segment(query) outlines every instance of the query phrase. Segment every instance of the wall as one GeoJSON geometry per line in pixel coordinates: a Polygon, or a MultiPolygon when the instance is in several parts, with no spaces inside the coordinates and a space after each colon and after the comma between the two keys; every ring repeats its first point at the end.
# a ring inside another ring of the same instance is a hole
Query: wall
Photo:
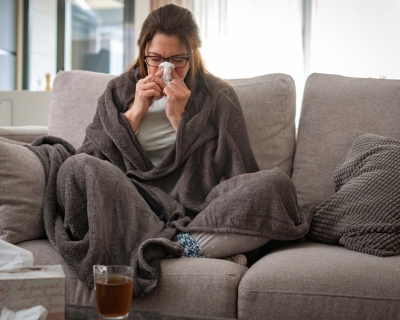
{"type": "Polygon", "coordinates": [[[31,16],[30,42],[29,63],[29,90],[35,91],[40,90],[44,90],[46,86],[46,75],[48,72],[51,76],[51,84],[54,79],[56,72],[56,61],[57,55],[56,46],[57,24],[57,1],[53,0],[33,0],[30,14],[31,16]]]}
{"type": "MultiPolygon", "coordinates": [[[[135,15],[134,19],[135,39],[135,46],[139,37],[142,25],[145,19],[146,19],[150,12],[150,7],[151,1],[149,0],[139,0],[141,1],[136,0],[135,3],[135,15]]],[[[135,52],[135,59],[136,59],[139,53],[137,46],[136,45],[135,52]]]]}
{"type": "Polygon", "coordinates": [[[48,115],[50,103],[51,93],[50,91],[43,91],[39,92],[31,91],[0,91],[0,125],[5,126],[28,126],[32,125],[37,126],[48,126],[48,115]],[[9,114],[8,105],[11,105],[11,114],[9,114]]]}

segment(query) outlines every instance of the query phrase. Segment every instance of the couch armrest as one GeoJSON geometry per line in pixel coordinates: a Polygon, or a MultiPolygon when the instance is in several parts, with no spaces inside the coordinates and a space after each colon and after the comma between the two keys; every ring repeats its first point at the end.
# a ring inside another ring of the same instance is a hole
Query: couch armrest
{"type": "Polygon", "coordinates": [[[47,135],[48,131],[47,126],[0,126],[0,137],[7,138],[5,139],[13,140],[26,143],[31,143],[36,139],[44,135],[47,135]]]}

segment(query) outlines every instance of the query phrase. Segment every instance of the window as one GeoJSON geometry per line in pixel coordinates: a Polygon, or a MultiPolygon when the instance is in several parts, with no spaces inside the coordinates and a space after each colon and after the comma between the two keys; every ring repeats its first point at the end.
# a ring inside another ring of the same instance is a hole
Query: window
{"type": "Polygon", "coordinates": [[[135,0],[58,0],[58,30],[57,53],[57,69],[70,70],[82,70],[107,73],[117,75],[121,74],[132,62],[134,58],[134,22],[135,0]]]}
{"type": "Polygon", "coordinates": [[[218,0],[210,1],[194,0],[193,12],[199,25],[203,44],[201,51],[209,71],[223,78],[240,78],[272,73],[285,73],[291,75],[295,81],[297,93],[297,108],[296,123],[299,119],[303,91],[306,78],[313,72],[336,74],[354,77],[400,79],[400,64],[398,60],[400,53],[399,31],[400,27],[400,0],[251,0],[218,0]]]}
{"type": "Polygon", "coordinates": [[[285,73],[291,75],[295,81],[298,92],[298,105],[301,101],[301,95],[300,91],[303,86],[304,80],[303,51],[302,42],[303,0],[255,0],[251,1],[235,0],[218,0],[210,1],[194,0],[194,8],[193,12],[199,25],[203,44],[201,52],[206,64],[207,69],[213,74],[226,79],[252,77],[273,73],[285,73]]]}
{"type": "Polygon", "coordinates": [[[16,14],[17,10],[16,3],[12,0],[0,0],[0,6],[3,10],[0,10],[0,26],[2,30],[7,30],[7,32],[0,32],[0,70],[2,70],[2,74],[0,78],[0,90],[15,90],[15,79],[16,57],[16,51],[17,47],[16,42],[16,14]]]}
{"type": "Polygon", "coordinates": [[[400,1],[396,0],[325,0],[321,1],[315,0],[312,7],[310,63],[309,73],[314,72],[336,74],[354,77],[400,79],[400,44],[398,40],[400,36],[400,1]]]}

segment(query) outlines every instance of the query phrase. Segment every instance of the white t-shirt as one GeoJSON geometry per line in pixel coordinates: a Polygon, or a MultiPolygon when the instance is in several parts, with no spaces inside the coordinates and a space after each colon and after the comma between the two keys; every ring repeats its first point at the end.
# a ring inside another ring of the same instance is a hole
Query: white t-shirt
{"type": "Polygon", "coordinates": [[[176,140],[176,132],[168,119],[165,112],[166,102],[166,96],[162,98],[154,101],[150,107],[148,113],[143,117],[136,135],[141,145],[151,160],[154,165],[157,165],[165,155],[176,140]]]}

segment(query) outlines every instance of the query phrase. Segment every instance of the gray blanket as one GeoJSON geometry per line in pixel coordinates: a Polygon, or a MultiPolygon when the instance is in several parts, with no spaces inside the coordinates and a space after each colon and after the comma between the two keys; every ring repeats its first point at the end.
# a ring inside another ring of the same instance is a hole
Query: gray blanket
{"type": "Polygon", "coordinates": [[[290,179],[278,169],[260,172],[251,149],[241,108],[232,105],[227,99],[226,94],[239,106],[239,102],[233,88],[219,83],[210,76],[209,85],[219,86],[220,93],[216,109],[212,113],[210,100],[200,87],[194,87],[178,129],[176,142],[159,164],[154,167],[122,113],[127,110],[134,97],[138,71],[133,70],[111,81],[98,103],[98,108],[92,124],[88,126],[84,143],[76,152],[66,141],[48,136],[36,140],[30,148],[38,155],[45,169],[47,182],[44,210],[45,228],[50,241],[81,281],[93,287],[92,264],[129,264],[135,267],[134,295],[139,296],[156,288],[160,272],[160,259],[167,257],[180,257],[183,250],[173,239],[178,230],[187,232],[200,231],[216,233],[230,233],[270,238],[280,240],[294,240],[302,237],[307,233],[309,225],[306,214],[298,210],[295,189],[290,179]]]}

